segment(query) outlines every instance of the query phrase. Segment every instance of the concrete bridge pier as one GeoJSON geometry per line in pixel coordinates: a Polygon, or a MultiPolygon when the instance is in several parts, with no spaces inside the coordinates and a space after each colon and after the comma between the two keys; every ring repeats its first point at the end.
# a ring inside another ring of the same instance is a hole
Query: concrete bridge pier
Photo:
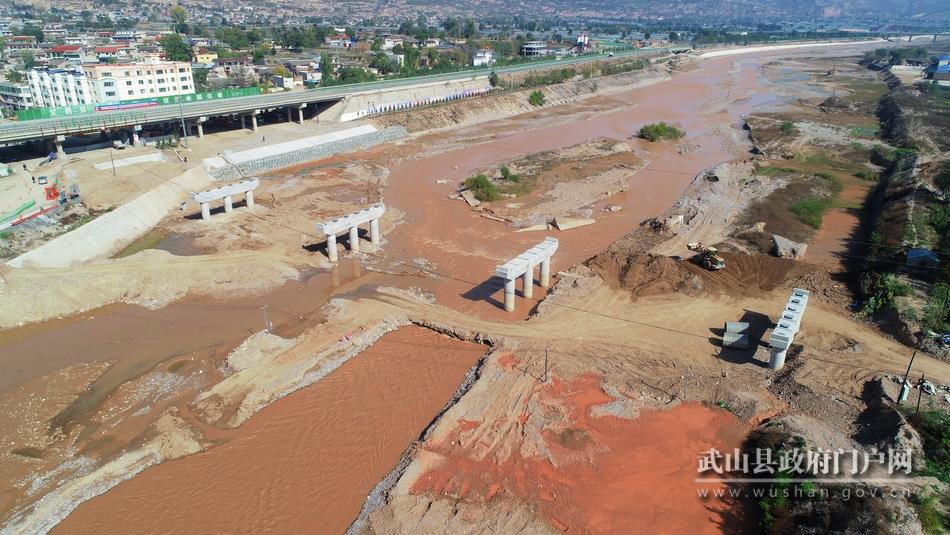
{"type": "Polygon", "coordinates": [[[246,207],[251,209],[254,205],[254,198],[253,191],[249,190],[245,193],[245,197],[246,207]]]}
{"type": "Polygon", "coordinates": [[[201,214],[202,220],[206,220],[210,219],[210,207],[208,202],[203,202],[200,204],[201,208],[201,214]]]}
{"type": "Polygon", "coordinates": [[[336,235],[331,234],[327,236],[326,242],[327,246],[328,259],[332,262],[338,262],[338,256],[336,235]]]}
{"type": "Polygon", "coordinates": [[[529,265],[527,271],[523,275],[523,288],[522,293],[524,298],[533,298],[533,285],[534,281],[533,276],[534,267],[529,265]]]}
{"type": "Polygon", "coordinates": [[[540,285],[543,289],[549,287],[550,283],[550,258],[543,260],[540,264],[539,277],[540,275],[540,285]]]}
{"type": "Polygon", "coordinates": [[[252,132],[257,132],[258,130],[258,125],[257,116],[256,112],[251,115],[252,132]]]}
{"type": "Polygon", "coordinates": [[[297,107],[298,123],[303,125],[304,121],[304,114],[303,110],[307,107],[307,103],[304,103],[297,107]]]}
{"type": "Polygon", "coordinates": [[[370,242],[373,244],[378,244],[380,240],[379,219],[374,219],[370,221],[370,242]]]}
{"type": "Polygon", "coordinates": [[[58,158],[64,158],[65,154],[63,144],[65,141],[65,135],[57,135],[55,139],[55,145],[58,158]]]}
{"type": "Polygon", "coordinates": [[[224,197],[224,208],[226,213],[230,213],[233,212],[233,200],[232,196],[229,195],[224,197]]]}
{"type": "Polygon", "coordinates": [[[241,128],[242,130],[246,130],[247,129],[246,124],[246,116],[242,114],[241,116],[240,114],[241,128]]]}
{"type": "Polygon", "coordinates": [[[139,137],[139,132],[142,128],[140,124],[133,126],[131,134],[133,146],[137,147],[141,146],[140,135],[139,137]]]}
{"type": "Polygon", "coordinates": [[[534,268],[540,265],[542,287],[548,287],[550,280],[550,260],[558,246],[558,239],[549,237],[541,243],[531,248],[514,259],[502,265],[496,267],[495,275],[504,280],[504,307],[506,311],[513,311],[515,307],[514,299],[515,295],[515,283],[518,278],[522,279],[522,297],[529,299],[533,298],[534,268]]]}
{"type": "Polygon", "coordinates": [[[203,122],[207,121],[207,117],[201,117],[196,120],[196,124],[197,134],[198,139],[202,139],[204,135],[203,128],[203,122]]]}
{"type": "Polygon", "coordinates": [[[509,312],[514,311],[515,305],[515,282],[514,278],[509,280],[505,280],[504,289],[504,306],[505,310],[509,312]]]}
{"type": "Polygon", "coordinates": [[[360,245],[358,235],[358,226],[354,226],[349,228],[349,235],[350,249],[352,253],[360,253],[360,245]]]}

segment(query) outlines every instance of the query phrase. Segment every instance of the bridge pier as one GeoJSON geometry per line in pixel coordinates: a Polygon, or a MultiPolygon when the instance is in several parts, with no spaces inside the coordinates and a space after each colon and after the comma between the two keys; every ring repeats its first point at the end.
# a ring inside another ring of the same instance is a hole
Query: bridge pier
{"type": "Polygon", "coordinates": [[[336,234],[346,232],[348,233],[350,252],[355,253],[360,253],[359,231],[359,225],[369,222],[371,243],[378,244],[380,240],[379,219],[385,212],[385,206],[379,202],[359,211],[316,226],[326,237],[328,260],[335,263],[338,259],[336,234]]]}
{"type": "Polygon", "coordinates": [[[522,278],[522,297],[529,299],[533,297],[534,271],[535,266],[541,265],[541,277],[540,284],[543,288],[550,284],[550,260],[558,246],[558,239],[548,237],[539,244],[505,264],[496,267],[495,274],[504,280],[504,309],[509,312],[515,310],[515,285],[517,279],[522,278]]]}
{"type": "Polygon", "coordinates": [[[245,194],[245,200],[247,209],[248,208],[252,208],[254,205],[254,197],[253,192],[252,190],[248,190],[245,194]]]}
{"type": "Polygon", "coordinates": [[[241,124],[241,128],[242,130],[246,130],[247,129],[246,124],[246,116],[242,114],[243,115],[240,115],[241,124]]]}
{"type": "Polygon", "coordinates": [[[63,146],[65,139],[65,135],[57,135],[55,139],[55,145],[58,158],[64,158],[65,154],[63,146]]]}
{"type": "Polygon", "coordinates": [[[136,147],[141,146],[141,143],[139,133],[142,129],[141,125],[135,125],[132,129],[132,138],[133,146],[136,147]]]}
{"type": "Polygon", "coordinates": [[[298,118],[298,122],[299,124],[303,124],[304,120],[304,116],[303,109],[307,107],[307,103],[303,103],[297,107],[298,118]]]}
{"type": "Polygon", "coordinates": [[[224,208],[226,213],[230,213],[233,212],[233,200],[232,196],[229,195],[224,197],[224,208]]]}
{"type": "Polygon", "coordinates": [[[252,127],[252,131],[257,133],[258,129],[258,125],[257,118],[256,114],[252,114],[251,117],[252,127]]]}
{"type": "Polygon", "coordinates": [[[204,134],[203,129],[203,122],[207,121],[207,117],[201,117],[196,120],[196,124],[197,134],[198,139],[203,139],[204,134]]]}

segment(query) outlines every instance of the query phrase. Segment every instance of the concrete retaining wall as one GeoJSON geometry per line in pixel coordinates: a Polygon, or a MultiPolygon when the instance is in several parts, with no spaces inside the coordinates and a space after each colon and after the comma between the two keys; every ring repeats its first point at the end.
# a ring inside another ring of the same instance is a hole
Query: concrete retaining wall
{"type": "Polygon", "coordinates": [[[214,179],[227,180],[236,179],[302,163],[329,157],[340,153],[360,150],[404,137],[406,133],[405,128],[395,127],[380,131],[370,132],[354,136],[275,154],[271,154],[260,158],[237,162],[221,167],[209,167],[208,172],[214,179]]]}
{"type": "Polygon", "coordinates": [[[338,120],[345,122],[382,113],[460,99],[490,91],[491,87],[487,74],[478,74],[469,79],[444,82],[437,82],[400,89],[360,93],[349,96],[345,101],[338,120]]]}
{"type": "Polygon", "coordinates": [[[172,210],[178,207],[186,191],[199,191],[206,188],[211,181],[206,172],[201,168],[194,168],[123,205],[70,232],[48,242],[7,262],[11,267],[63,267],[113,255],[143,235],[156,225],[172,210]]]}

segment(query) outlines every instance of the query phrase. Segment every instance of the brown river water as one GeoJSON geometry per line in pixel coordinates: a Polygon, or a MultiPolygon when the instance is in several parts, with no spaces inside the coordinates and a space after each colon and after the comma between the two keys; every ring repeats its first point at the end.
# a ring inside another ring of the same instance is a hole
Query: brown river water
{"type": "MultiPolygon", "coordinates": [[[[0,389],[6,389],[73,363],[106,360],[116,362],[60,419],[79,419],[119,385],[179,355],[204,351],[225,353],[264,325],[260,305],[269,304],[277,335],[294,336],[319,319],[319,309],[333,294],[357,291],[363,285],[415,286],[434,292],[441,304],[484,317],[522,320],[536,303],[519,298],[515,315],[501,311],[499,287],[490,279],[493,267],[543,239],[545,233],[515,233],[504,225],[477,216],[461,203],[445,200],[452,186],[435,184],[437,178],[461,178],[482,165],[604,137],[627,141],[643,124],[660,120],[682,124],[693,149],[680,154],[673,146],[630,140],[644,151],[645,168],[631,175],[631,188],[603,202],[622,204],[625,209],[579,231],[555,233],[561,242],[552,271],[567,268],[594,255],[650,217],[668,208],[701,170],[745,153],[739,129],[743,115],[760,106],[781,103],[785,98],[759,73],[765,58],[707,60],[666,82],[595,99],[610,111],[588,114],[569,124],[531,130],[531,114],[441,134],[463,139],[475,132],[494,134],[494,139],[471,147],[393,163],[384,202],[406,212],[405,221],[386,237],[385,257],[408,262],[423,256],[454,279],[429,279],[371,273],[344,261],[333,276],[324,272],[287,284],[268,295],[225,302],[188,299],[155,311],[118,304],[70,318],[0,332],[0,389]]],[[[354,358],[326,378],[263,409],[246,424],[228,434],[228,442],[206,452],[152,468],[79,507],[56,531],[63,533],[150,532],[260,532],[277,528],[289,532],[339,532],[353,520],[366,493],[394,466],[404,448],[415,439],[446,402],[483,349],[415,328],[402,328],[354,358]]],[[[400,151],[426,148],[424,137],[400,151]]]]}
{"type": "Polygon", "coordinates": [[[342,533],[357,516],[367,493],[395,466],[404,449],[417,438],[448,401],[467,372],[485,352],[485,346],[453,339],[419,327],[409,326],[388,334],[324,379],[262,409],[225,444],[208,451],[152,467],[114,489],[81,505],[53,531],[60,533],[342,533]]]}

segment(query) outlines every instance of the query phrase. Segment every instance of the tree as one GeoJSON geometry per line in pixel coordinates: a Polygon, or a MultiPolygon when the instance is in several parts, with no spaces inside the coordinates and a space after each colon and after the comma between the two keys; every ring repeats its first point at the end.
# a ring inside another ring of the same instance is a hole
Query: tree
{"type": "Polygon", "coordinates": [[[22,83],[24,78],[23,73],[17,70],[11,70],[6,73],[7,80],[13,83],[22,83]]]}
{"type": "Polygon", "coordinates": [[[333,69],[331,57],[327,52],[322,52],[320,61],[321,83],[323,85],[328,85],[332,82],[333,76],[333,69]]]}
{"type": "Polygon", "coordinates": [[[381,73],[386,74],[392,71],[392,66],[390,60],[384,52],[380,51],[375,53],[370,63],[370,66],[376,69],[381,73]]]}
{"type": "Polygon", "coordinates": [[[535,90],[530,94],[528,99],[529,103],[535,106],[543,106],[545,99],[544,94],[539,90],[535,90]]]}
{"type": "Polygon", "coordinates": [[[198,69],[193,69],[192,73],[196,93],[197,92],[202,92],[210,90],[208,82],[208,75],[210,69],[204,69],[200,68],[198,69]]]}
{"type": "Polygon", "coordinates": [[[180,35],[176,33],[163,36],[160,40],[160,44],[164,51],[166,59],[173,61],[178,61],[191,62],[191,48],[185,43],[180,35]]]}
{"type": "Polygon", "coordinates": [[[38,43],[44,42],[45,38],[44,34],[41,28],[30,24],[28,24],[23,26],[21,33],[24,35],[30,35],[34,37],[38,43]]]}
{"type": "Polygon", "coordinates": [[[377,37],[373,39],[371,46],[371,50],[375,52],[381,51],[383,43],[383,39],[379,37],[377,37]]]}
{"type": "Polygon", "coordinates": [[[489,75],[489,82],[492,87],[497,87],[499,82],[499,79],[497,74],[495,71],[491,71],[489,75]]]}
{"type": "Polygon", "coordinates": [[[187,12],[182,6],[174,6],[169,10],[169,14],[174,24],[174,28],[177,33],[188,33],[187,16],[187,12]]]}
{"type": "Polygon", "coordinates": [[[30,70],[37,66],[37,62],[35,58],[34,53],[30,51],[23,51],[21,54],[21,58],[23,62],[25,70],[30,70]]]}

